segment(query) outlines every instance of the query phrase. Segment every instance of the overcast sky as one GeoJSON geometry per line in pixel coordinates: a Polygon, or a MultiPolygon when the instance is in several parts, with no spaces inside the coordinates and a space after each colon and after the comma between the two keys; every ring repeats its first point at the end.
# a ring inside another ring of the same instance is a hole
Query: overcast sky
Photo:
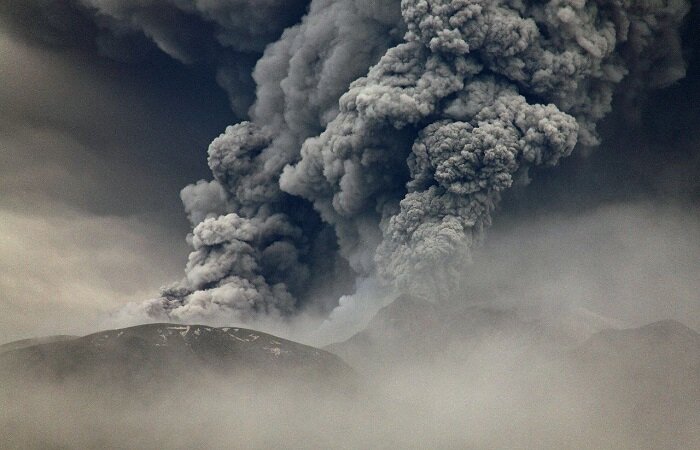
{"type": "Polygon", "coordinates": [[[0,29],[0,214],[0,340],[38,333],[79,330],[100,314],[127,301],[155,295],[160,286],[180,277],[187,252],[184,238],[189,229],[178,195],[184,184],[207,176],[206,151],[209,141],[236,117],[230,111],[227,98],[206,68],[187,67],[155,52],[148,64],[119,63],[95,55],[84,49],[47,47],[20,38],[0,29]]]}
{"type": "MultiPolygon", "coordinates": [[[[47,26],[32,8],[15,15],[12,8],[22,3],[13,2],[0,10],[0,141],[0,342],[39,334],[88,332],[97,328],[106,313],[130,301],[139,301],[156,295],[159,287],[181,277],[188,250],[185,238],[189,228],[178,193],[186,184],[211,177],[205,155],[211,140],[240,119],[247,96],[252,96],[247,79],[239,82],[240,99],[217,85],[216,69],[209,59],[189,61],[163,40],[152,43],[134,38],[127,50],[109,46],[95,36],[89,23],[80,35],[81,17],[66,19],[79,31],[59,33],[47,26]]],[[[699,264],[697,247],[677,244],[700,239],[696,209],[700,198],[700,64],[697,27],[689,25],[686,34],[689,68],[686,79],[633,106],[625,105],[601,124],[604,146],[587,158],[577,153],[557,171],[540,171],[527,191],[507,194],[495,236],[526,218],[551,224],[549,230],[558,229],[543,217],[564,217],[580,241],[586,233],[570,223],[572,216],[611,218],[610,205],[624,204],[624,212],[633,218],[625,222],[626,234],[638,232],[649,239],[658,234],[653,221],[638,219],[651,211],[663,211],[661,220],[673,220],[677,240],[665,247],[657,242],[647,247],[679,256],[681,277],[691,277],[699,264]],[[630,205],[642,205],[645,212],[629,212],[630,205]],[[607,207],[600,215],[589,213],[607,207]]],[[[673,314],[678,317],[699,310],[695,281],[687,279],[681,290],[682,304],[673,314]]],[[[241,51],[240,64],[249,64],[264,45],[241,51]]],[[[618,224],[612,219],[596,232],[603,234],[618,224]]],[[[277,27],[298,19],[294,10],[277,27]]],[[[276,28],[263,38],[271,40],[280,32],[276,28]]]]}

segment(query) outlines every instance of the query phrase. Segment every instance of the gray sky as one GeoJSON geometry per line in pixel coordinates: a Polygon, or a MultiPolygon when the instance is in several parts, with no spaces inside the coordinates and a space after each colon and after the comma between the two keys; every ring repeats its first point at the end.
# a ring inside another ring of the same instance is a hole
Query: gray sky
{"type": "Polygon", "coordinates": [[[179,200],[179,190],[188,182],[206,176],[206,148],[210,140],[228,121],[234,120],[224,92],[219,89],[210,74],[161,58],[144,66],[115,63],[82,50],[44,47],[22,40],[0,29],[0,212],[0,341],[39,333],[80,332],[94,328],[97,316],[127,301],[152,297],[160,286],[180,277],[187,250],[184,238],[189,228],[179,200]]]}

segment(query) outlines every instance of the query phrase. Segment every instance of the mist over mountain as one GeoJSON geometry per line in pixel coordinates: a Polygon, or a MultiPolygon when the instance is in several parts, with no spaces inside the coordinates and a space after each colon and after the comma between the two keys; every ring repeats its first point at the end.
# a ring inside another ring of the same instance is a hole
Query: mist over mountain
{"type": "Polygon", "coordinates": [[[119,446],[190,448],[193,444],[215,449],[243,443],[255,447],[352,448],[399,445],[415,448],[430,444],[442,447],[507,448],[541,448],[692,449],[700,443],[700,334],[676,321],[663,321],[632,329],[604,329],[582,342],[551,326],[526,321],[512,313],[473,307],[448,313],[456,322],[444,327],[445,311],[409,296],[383,309],[364,331],[346,342],[326,348],[344,356],[358,372],[330,353],[251,330],[188,325],[156,324],[106,331],[79,338],[8,348],[0,353],[1,399],[4,407],[0,417],[0,435],[9,448],[31,448],[119,446]]]}

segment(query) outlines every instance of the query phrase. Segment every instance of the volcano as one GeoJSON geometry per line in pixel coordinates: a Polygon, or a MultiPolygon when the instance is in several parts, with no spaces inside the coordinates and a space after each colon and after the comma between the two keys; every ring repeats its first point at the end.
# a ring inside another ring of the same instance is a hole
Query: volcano
{"type": "Polygon", "coordinates": [[[161,323],[104,331],[82,337],[59,336],[6,344],[0,351],[0,370],[11,379],[56,382],[83,380],[97,382],[96,386],[117,385],[145,387],[184,377],[193,378],[210,371],[232,378],[284,376],[307,381],[322,378],[344,378],[353,371],[339,358],[331,353],[264,333],[242,328],[230,327],[217,328],[198,325],[182,325],[161,323]]]}

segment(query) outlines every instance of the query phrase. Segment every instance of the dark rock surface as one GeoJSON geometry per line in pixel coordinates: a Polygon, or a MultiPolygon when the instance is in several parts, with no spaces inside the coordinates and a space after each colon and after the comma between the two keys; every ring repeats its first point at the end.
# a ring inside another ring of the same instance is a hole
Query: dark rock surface
{"type": "Polygon", "coordinates": [[[353,371],[336,356],[325,351],[252,330],[232,327],[217,328],[198,325],[149,324],[128,328],[105,331],[74,339],[53,339],[48,342],[39,343],[24,341],[6,344],[7,351],[0,353],[0,374],[12,379],[43,381],[68,381],[80,379],[99,380],[102,385],[150,386],[169,380],[185,377],[195,377],[205,372],[229,376],[282,376],[303,379],[345,377],[353,371]]]}

